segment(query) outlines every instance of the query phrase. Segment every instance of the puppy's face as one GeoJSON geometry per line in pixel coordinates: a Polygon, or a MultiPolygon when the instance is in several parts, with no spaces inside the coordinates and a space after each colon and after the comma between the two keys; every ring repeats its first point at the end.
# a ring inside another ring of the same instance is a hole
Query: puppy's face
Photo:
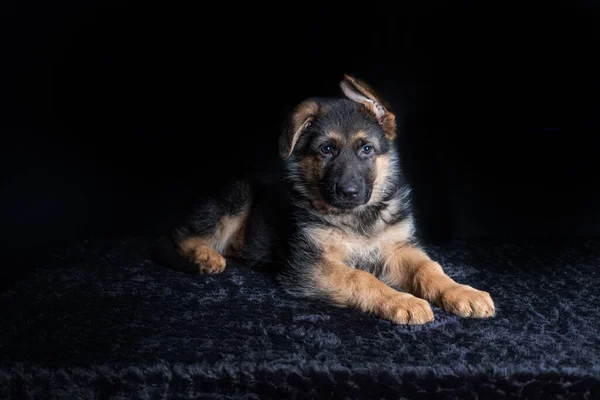
{"type": "Polygon", "coordinates": [[[364,84],[347,75],[340,85],[347,98],[335,99],[309,99],[303,102],[295,109],[290,118],[289,125],[280,139],[280,151],[283,159],[290,158],[288,166],[296,186],[310,198],[317,209],[325,212],[336,211],[341,212],[350,211],[376,198],[382,181],[386,179],[388,156],[395,133],[395,118],[379,98],[364,84]]]}

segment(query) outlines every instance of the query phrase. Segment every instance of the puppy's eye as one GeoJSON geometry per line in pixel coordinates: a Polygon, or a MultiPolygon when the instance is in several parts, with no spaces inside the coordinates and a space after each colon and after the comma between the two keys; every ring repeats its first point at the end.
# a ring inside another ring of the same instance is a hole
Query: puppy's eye
{"type": "Polygon", "coordinates": [[[325,155],[327,155],[331,154],[333,150],[332,146],[328,145],[324,145],[320,147],[320,152],[325,155]]]}
{"type": "Polygon", "coordinates": [[[363,145],[362,151],[366,154],[368,154],[372,152],[373,150],[373,146],[369,145],[365,145],[364,147],[363,145]]]}

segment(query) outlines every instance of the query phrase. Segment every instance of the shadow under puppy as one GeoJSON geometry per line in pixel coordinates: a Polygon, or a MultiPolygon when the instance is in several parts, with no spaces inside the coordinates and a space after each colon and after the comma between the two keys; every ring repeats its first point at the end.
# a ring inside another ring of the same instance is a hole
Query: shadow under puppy
{"type": "Polygon", "coordinates": [[[410,199],[410,189],[402,174],[394,142],[396,131],[395,117],[388,105],[365,83],[346,75],[341,82],[344,98],[309,98],[297,106],[290,116],[279,143],[280,154],[285,166],[285,179],[272,185],[241,181],[233,182],[220,192],[199,201],[172,233],[174,248],[187,262],[169,264],[173,268],[189,272],[215,274],[224,271],[227,257],[236,258],[248,265],[280,264],[284,266],[278,275],[278,281],[287,292],[298,297],[322,299],[338,306],[352,307],[399,324],[423,324],[434,320],[430,302],[449,312],[465,317],[492,317],[496,311],[489,293],[456,282],[445,274],[441,266],[427,255],[416,243],[410,199]]]}

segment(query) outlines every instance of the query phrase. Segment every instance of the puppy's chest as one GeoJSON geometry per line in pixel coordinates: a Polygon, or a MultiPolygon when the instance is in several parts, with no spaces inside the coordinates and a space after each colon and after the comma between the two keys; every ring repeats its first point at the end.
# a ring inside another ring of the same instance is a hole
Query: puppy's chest
{"type": "Polygon", "coordinates": [[[357,236],[342,234],[338,241],[332,241],[330,251],[338,254],[343,261],[348,265],[357,269],[371,270],[385,261],[387,249],[393,245],[393,239],[386,237],[371,237],[357,236]]]}
{"type": "Polygon", "coordinates": [[[413,233],[412,221],[408,220],[386,227],[376,234],[367,235],[350,232],[336,228],[318,228],[312,229],[309,235],[322,250],[325,257],[341,261],[354,268],[360,269],[371,270],[383,263],[397,245],[409,241],[413,233]]]}
{"type": "Polygon", "coordinates": [[[360,269],[370,271],[376,270],[378,266],[384,263],[385,259],[384,255],[381,249],[377,247],[371,247],[362,249],[358,248],[355,248],[351,251],[349,253],[344,261],[349,266],[356,269],[360,269]]]}

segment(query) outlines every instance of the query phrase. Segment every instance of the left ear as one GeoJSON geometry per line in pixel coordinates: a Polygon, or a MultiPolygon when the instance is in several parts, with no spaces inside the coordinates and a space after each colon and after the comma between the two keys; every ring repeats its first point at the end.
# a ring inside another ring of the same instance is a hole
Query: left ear
{"type": "Polygon", "coordinates": [[[289,116],[283,132],[280,136],[279,141],[279,153],[281,158],[286,159],[291,155],[299,138],[318,115],[320,108],[319,102],[311,98],[305,100],[299,104],[289,116]]]}
{"type": "Polygon", "coordinates": [[[382,98],[374,93],[374,91],[366,84],[348,75],[344,75],[344,79],[341,81],[340,85],[343,92],[348,98],[363,105],[374,115],[381,126],[386,137],[391,140],[396,136],[396,126],[395,115],[389,109],[382,98]]]}

